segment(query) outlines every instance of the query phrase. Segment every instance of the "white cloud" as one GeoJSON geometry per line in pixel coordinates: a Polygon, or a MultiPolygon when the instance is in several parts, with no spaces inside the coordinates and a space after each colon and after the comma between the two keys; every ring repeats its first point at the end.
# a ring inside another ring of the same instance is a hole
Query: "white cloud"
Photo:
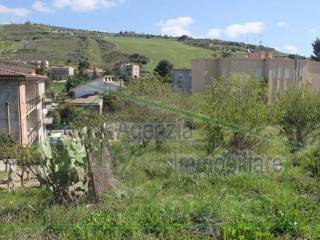
{"type": "Polygon", "coordinates": [[[208,37],[212,38],[216,38],[220,37],[223,31],[222,29],[214,28],[213,29],[209,29],[207,35],[208,37]]]}
{"type": "Polygon", "coordinates": [[[91,11],[96,9],[99,8],[108,8],[115,7],[124,2],[124,0],[53,0],[53,6],[58,9],[62,9],[67,7],[74,11],[85,12],[91,11]]]}
{"type": "Polygon", "coordinates": [[[160,25],[161,29],[161,34],[164,35],[174,36],[191,35],[191,32],[186,28],[194,22],[192,18],[190,17],[180,17],[173,19],[169,19],[165,21],[161,21],[159,25],[160,25]]]}
{"type": "Polygon", "coordinates": [[[299,51],[298,47],[295,46],[291,44],[289,44],[283,47],[283,49],[289,53],[294,54],[300,53],[299,52],[299,51]]]}
{"type": "Polygon", "coordinates": [[[24,17],[28,16],[31,12],[30,10],[23,8],[10,8],[0,4],[0,14],[5,14],[12,15],[16,17],[24,17]]]}
{"type": "Polygon", "coordinates": [[[309,31],[310,33],[315,35],[316,33],[317,35],[318,31],[316,28],[310,28],[309,31]]]}
{"type": "Polygon", "coordinates": [[[51,8],[46,5],[47,4],[41,1],[37,1],[33,3],[32,8],[36,11],[43,13],[51,13],[55,12],[54,9],[51,8]]]}
{"type": "Polygon", "coordinates": [[[281,28],[288,26],[288,24],[287,23],[283,21],[279,21],[278,23],[277,21],[277,26],[281,28]]]}
{"type": "Polygon", "coordinates": [[[264,24],[261,22],[246,22],[248,23],[240,24],[236,24],[229,26],[225,29],[225,34],[230,37],[232,38],[236,38],[240,36],[241,35],[243,35],[251,33],[261,33],[264,29],[264,24]]]}

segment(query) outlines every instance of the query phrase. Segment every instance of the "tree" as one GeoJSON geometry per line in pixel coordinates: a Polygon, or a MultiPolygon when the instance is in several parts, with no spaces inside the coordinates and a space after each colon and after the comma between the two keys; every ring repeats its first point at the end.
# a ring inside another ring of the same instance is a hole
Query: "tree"
{"type": "Polygon", "coordinates": [[[44,61],[41,61],[40,65],[38,67],[37,65],[36,72],[36,73],[42,75],[46,75],[47,73],[47,69],[44,61]]]}
{"type": "Polygon", "coordinates": [[[35,153],[34,148],[20,146],[19,142],[12,136],[8,134],[1,134],[0,137],[0,144],[1,148],[0,155],[0,160],[3,160],[7,166],[9,161],[12,161],[21,168],[21,172],[16,174],[20,177],[21,185],[23,188],[24,186],[24,176],[26,172],[27,174],[27,178],[29,181],[29,175],[30,169],[33,164],[33,161],[36,157],[35,153]]]}
{"type": "Polygon", "coordinates": [[[78,79],[73,77],[69,77],[65,85],[66,92],[68,93],[70,90],[70,89],[75,87],[81,84],[81,80],[78,79]]]}
{"type": "Polygon", "coordinates": [[[81,112],[85,111],[82,109],[80,109],[69,103],[65,103],[58,108],[58,110],[60,117],[60,122],[66,126],[68,126],[72,124],[79,119],[81,119],[81,112]]]}
{"type": "Polygon", "coordinates": [[[316,61],[320,61],[320,39],[318,38],[312,43],[313,49],[313,55],[311,56],[312,60],[316,61]]]}
{"type": "Polygon", "coordinates": [[[143,55],[137,54],[139,53],[136,53],[129,55],[129,60],[132,62],[145,65],[149,63],[150,61],[151,60],[147,57],[143,55]]]}
{"type": "Polygon", "coordinates": [[[160,75],[161,77],[165,77],[169,76],[169,73],[170,75],[172,68],[173,70],[173,64],[172,64],[167,60],[161,60],[157,66],[154,71],[160,75]]]}
{"type": "Polygon", "coordinates": [[[188,40],[189,36],[188,38],[188,35],[183,35],[177,39],[177,41],[182,42],[186,40],[188,40]]]}
{"type": "Polygon", "coordinates": [[[7,170],[8,162],[10,159],[14,159],[18,156],[16,154],[18,146],[18,142],[16,138],[9,134],[1,134],[0,137],[0,147],[1,145],[0,152],[0,162],[1,160],[5,163],[6,167],[6,172],[7,170]]]}
{"type": "Polygon", "coordinates": [[[318,93],[313,90],[308,86],[303,85],[302,87],[295,86],[283,93],[278,96],[273,103],[273,115],[275,122],[281,126],[286,134],[292,145],[301,146],[305,145],[312,135],[313,132],[319,128],[320,120],[320,97],[318,93]]]}
{"type": "Polygon", "coordinates": [[[264,88],[260,80],[245,74],[234,74],[227,78],[214,80],[211,86],[203,98],[200,102],[200,109],[202,113],[210,117],[210,119],[205,125],[205,132],[208,145],[206,146],[209,153],[213,152],[217,147],[224,143],[225,136],[230,135],[226,133],[231,132],[231,137],[229,143],[232,149],[241,150],[255,146],[259,141],[253,133],[252,135],[252,130],[256,131],[261,129],[265,124],[267,120],[267,107],[264,96],[264,88]],[[227,128],[224,126],[230,126],[227,128]]]}
{"type": "Polygon", "coordinates": [[[120,94],[115,107],[119,109],[118,116],[118,122],[130,123],[129,126],[124,125],[120,127],[120,132],[124,133],[128,136],[130,141],[142,147],[145,147],[152,142],[155,143],[157,151],[161,150],[161,147],[168,138],[168,133],[165,125],[168,123],[176,122],[178,115],[175,113],[157,109],[152,106],[152,101],[160,102],[163,104],[179,104],[179,97],[174,92],[170,84],[164,83],[161,78],[151,75],[144,79],[140,79],[130,82],[125,92],[120,94]],[[139,99],[146,100],[151,103],[140,104],[139,99]],[[131,98],[136,100],[131,102],[131,98]],[[120,96],[125,95],[124,98],[120,96]]]}
{"type": "Polygon", "coordinates": [[[79,62],[78,67],[79,72],[79,76],[82,80],[85,76],[84,75],[84,70],[89,69],[90,67],[90,63],[86,60],[79,62]]]}

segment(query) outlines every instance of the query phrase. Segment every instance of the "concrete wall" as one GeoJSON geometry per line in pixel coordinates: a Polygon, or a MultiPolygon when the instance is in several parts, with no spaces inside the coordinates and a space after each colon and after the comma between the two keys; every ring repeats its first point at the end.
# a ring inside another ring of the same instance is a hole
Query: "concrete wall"
{"type": "Polygon", "coordinates": [[[307,77],[308,81],[312,86],[314,89],[319,90],[320,90],[320,63],[316,62],[309,62],[307,68],[307,77]]]}
{"type": "Polygon", "coordinates": [[[18,140],[19,138],[19,116],[18,95],[18,81],[16,80],[0,80],[0,133],[8,133],[8,121],[6,103],[7,101],[9,104],[9,110],[10,120],[9,118],[11,134],[17,138],[18,140]]]}
{"type": "Polygon", "coordinates": [[[227,58],[223,59],[219,59],[219,75],[222,77],[227,77],[231,74],[237,72],[242,73],[246,73],[255,75],[259,77],[264,78],[264,74],[265,62],[264,60],[252,59],[238,59],[227,58]]]}
{"type": "Polygon", "coordinates": [[[205,90],[211,83],[213,79],[219,77],[219,63],[218,59],[196,59],[192,61],[192,75],[191,88],[193,93],[201,92],[205,90]]]}
{"type": "Polygon", "coordinates": [[[320,89],[320,63],[306,60],[299,60],[299,61],[288,59],[264,59],[232,58],[226,58],[222,59],[198,59],[193,61],[192,66],[192,92],[203,92],[210,84],[214,78],[223,77],[227,77],[234,72],[239,72],[253,74],[259,77],[265,78],[269,83],[269,97],[271,98],[279,92],[282,92],[288,89],[294,85],[300,85],[303,83],[307,83],[315,89],[320,89]]]}

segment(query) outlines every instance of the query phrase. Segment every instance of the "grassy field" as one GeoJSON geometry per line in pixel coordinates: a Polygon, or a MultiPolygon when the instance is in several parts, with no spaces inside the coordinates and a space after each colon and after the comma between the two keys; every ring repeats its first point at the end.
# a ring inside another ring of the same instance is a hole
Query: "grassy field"
{"type": "Polygon", "coordinates": [[[160,60],[166,59],[172,62],[176,68],[190,68],[192,59],[203,57],[210,57],[213,52],[209,50],[190,46],[186,45],[175,40],[157,39],[136,38],[124,37],[107,37],[106,39],[111,42],[115,44],[120,51],[129,54],[138,53],[150,58],[150,62],[145,69],[152,71],[156,66],[160,60]]]}
{"type": "Polygon", "coordinates": [[[115,37],[108,37],[108,34],[91,32],[83,32],[74,30],[52,31],[50,27],[43,25],[14,25],[2,25],[0,33],[0,57],[3,58],[24,60],[33,59],[46,59],[50,60],[51,64],[64,64],[68,61],[75,65],[81,60],[88,59],[92,66],[95,65],[111,69],[115,63],[128,61],[127,54],[136,53],[149,57],[151,61],[146,68],[148,70],[153,70],[158,62],[163,59],[168,59],[177,67],[182,68],[191,66],[191,59],[199,57],[210,57],[214,51],[198,47],[194,47],[184,44],[172,39],[159,39],[135,38],[123,37],[119,38],[115,37]]]}
{"type": "MultiPolygon", "coordinates": [[[[267,239],[319,239],[320,229],[317,224],[320,218],[318,195],[316,182],[308,180],[307,173],[299,166],[293,166],[291,160],[286,171],[272,171],[266,174],[261,174],[249,171],[240,173],[223,174],[200,167],[195,169],[186,170],[177,166],[173,166],[172,162],[176,159],[172,153],[177,151],[181,156],[205,156],[202,131],[195,131],[191,140],[181,142],[171,141],[164,145],[160,152],[155,151],[153,143],[129,159],[125,158],[119,158],[116,165],[115,172],[118,183],[116,192],[106,194],[99,205],[86,204],[76,207],[66,208],[52,204],[50,197],[46,192],[38,188],[30,190],[21,189],[14,194],[0,191],[0,238],[13,239],[19,238],[37,239],[41,238],[48,239],[216,239],[267,239]],[[288,172],[288,179],[284,179],[284,172],[288,172]]],[[[263,151],[266,158],[276,156],[284,157],[285,140],[279,135],[275,134],[271,137],[276,141],[265,144],[264,148],[271,151],[258,150],[253,153],[258,155],[263,151]]],[[[198,160],[201,165],[201,157],[198,160]]]]}
{"type": "Polygon", "coordinates": [[[49,92],[58,93],[56,94],[63,93],[66,91],[65,88],[65,83],[57,82],[50,82],[47,86],[47,87],[46,91],[49,92]]]}

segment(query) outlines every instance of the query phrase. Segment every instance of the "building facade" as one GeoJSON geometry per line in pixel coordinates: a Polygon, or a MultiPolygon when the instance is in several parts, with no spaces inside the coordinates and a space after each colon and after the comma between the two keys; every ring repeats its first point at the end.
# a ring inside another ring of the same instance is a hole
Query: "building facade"
{"type": "Polygon", "coordinates": [[[190,94],[191,92],[191,88],[192,70],[190,69],[173,69],[171,72],[171,78],[172,84],[175,90],[182,93],[186,94],[190,94]]]}
{"type": "Polygon", "coordinates": [[[195,93],[204,91],[211,83],[214,79],[227,77],[231,74],[236,72],[252,74],[267,81],[269,85],[269,96],[272,98],[276,93],[284,91],[288,89],[292,86],[303,82],[310,85],[316,89],[320,89],[320,63],[308,60],[277,59],[267,58],[232,58],[210,59],[211,58],[197,59],[193,60],[192,65],[192,76],[191,91],[195,93]]]}
{"type": "Polygon", "coordinates": [[[51,77],[56,80],[66,80],[70,77],[73,77],[75,72],[73,67],[67,66],[60,66],[56,65],[51,67],[51,77]]]}
{"type": "Polygon", "coordinates": [[[115,70],[116,74],[120,76],[125,75],[126,75],[131,79],[136,79],[140,78],[140,66],[135,64],[122,64],[117,66],[116,66],[114,70],[115,70]]]}
{"type": "Polygon", "coordinates": [[[43,110],[43,102],[45,91],[44,81],[48,78],[46,76],[36,75],[34,70],[13,63],[9,64],[0,64],[0,104],[1,108],[0,113],[0,133],[7,133],[17,138],[22,146],[26,146],[42,142],[45,138],[45,134],[43,110]]]}

